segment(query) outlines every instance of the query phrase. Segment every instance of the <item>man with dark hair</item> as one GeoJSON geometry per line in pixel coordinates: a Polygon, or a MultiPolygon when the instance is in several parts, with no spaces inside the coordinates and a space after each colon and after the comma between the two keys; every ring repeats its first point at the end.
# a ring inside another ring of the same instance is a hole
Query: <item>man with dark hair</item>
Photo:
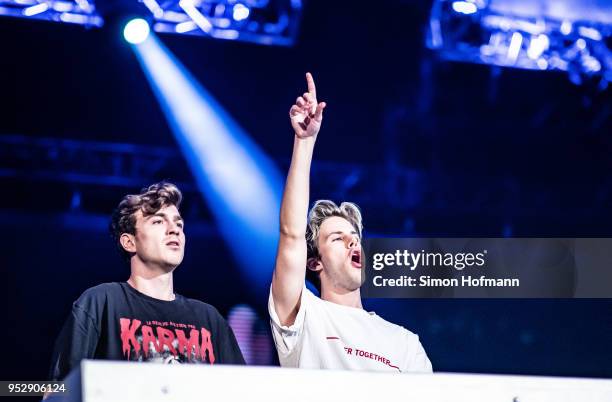
{"type": "Polygon", "coordinates": [[[171,363],[244,364],[244,360],[231,328],[215,308],[200,301],[187,298],[173,292],[173,272],[183,260],[185,243],[184,223],[179,211],[182,195],[176,186],[167,182],[152,184],[139,194],[125,196],[113,214],[110,227],[112,235],[122,253],[129,262],[131,273],[127,282],[105,283],[86,290],[73,304],[71,312],[55,344],[50,372],[50,380],[61,380],[84,359],[103,359],[171,363]]]}
{"type": "Polygon", "coordinates": [[[361,249],[362,217],[357,205],[346,201],[339,205],[327,200],[318,200],[308,214],[310,164],[326,104],[317,100],[314,79],[307,73],[308,92],[297,98],[290,110],[290,117],[294,133],[293,153],[282,201],[280,215],[280,237],[268,306],[274,339],[281,365],[288,367],[363,370],[395,372],[432,372],[432,367],[417,335],[376,315],[363,309],[360,293],[362,281],[362,253],[361,249]],[[321,298],[317,297],[305,287],[305,273],[319,287],[321,298]]]}

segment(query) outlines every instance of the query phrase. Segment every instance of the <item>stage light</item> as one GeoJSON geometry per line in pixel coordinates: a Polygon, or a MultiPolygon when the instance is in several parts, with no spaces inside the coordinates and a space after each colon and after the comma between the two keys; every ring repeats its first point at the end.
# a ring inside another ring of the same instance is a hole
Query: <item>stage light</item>
{"type": "Polygon", "coordinates": [[[242,276],[255,295],[264,296],[268,293],[277,246],[279,229],[278,222],[282,185],[282,176],[272,161],[206,89],[199,84],[180,62],[155,36],[151,35],[149,39],[141,45],[132,47],[158,100],[199,188],[216,220],[222,236],[243,272],[242,276]]]}
{"type": "Polygon", "coordinates": [[[540,69],[542,70],[546,70],[548,66],[548,62],[545,59],[541,58],[537,60],[537,64],[540,69]]]}
{"type": "Polygon", "coordinates": [[[81,9],[87,12],[92,12],[94,8],[92,4],[87,0],[75,0],[75,2],[78,6],[81,9]]]}
{"type": "Polygon", "coordinates": [[[180,0],[179,5],[184,11],[203,32],[208,34],[213,30],[213,26],[210,20],[200,12],[200,11],[195,5],[193,1],[189,0],[180,0]]]}
{"type": "MultiPolygon", "coordinates": [[[[574,2],[571,8],[558,7],[556,0],[534,0],[528,3],[512,0],[434,0],[429,25],[426,45],[431,49],[436,50],[441,57],[447,60],[488,64],[498,66],[538,70],[560,70],[575,75],[594,76],[607,82],[612,79],[611,49],[607,45],[612,37],[612,29],[606,17],[608,13],[604,3],[574,2]]],[[[574,76],[573,82],[579,82],[574,76]]]]}
{"type": "Polygon", "coordinates": [[[560,32],[564,35],[569,35],[572,31],[573,27],[571,22],[567,20],[564,20],[561,25],[560,28],[560,32]]]}
{"type": "Polygon", "coordinates": [[[544,34],[541,34],[536,37],[532,37],[527,52],[528,57],[533,60],[537,60],[545,50],[547,50],[549,46],[549,40],[548,36],[544,34]]]}
{"type": "Polygon", "coordinates": [[[242,4],[238,3],[233,8],[233,19],[237,21],[241,21],[246,19],[248,18],[250,13],[250,9],[242,4]]]}
{"type": "MultiPolygon", "coordinates": [[[[101,27],[105,24],[102,16],[116,16],[137,15],[150,22],[150,30],[160,33],[185,34],[227,40],[236,40],[266,45],[293,46],[297,37],[302,11],[302,0],[221,0],[215,1],[189,0],[40,0],[0,0],[0,16],[4,16],[84,25],[90,27],[101,27]]],[[[480,2],[484,0],[469,0],[480,2]]]]}
{"type": "Polygon", "coordinates": [[[164,14],[164,10],[161,7],[157,2],[156,0],[142,0],[143,4],[148,8],[155,18],[162,18],[164,14]]]}
{"type": "Polygon", "coordinates": [[[456,1],[452,3],[452,7],[455,12],[468,15],[473,14],[477,12],[477,8],[475,4],[470,2],[464,1],[456,1]]]}
{"type": "Polygon", "coordinates": [[[595,58],[591,56],[587,55],[585,55],[582,59],[582,63],[583,67],[587,73],[596,73],[600,71],[601,69],[601,63],[595,58]]]}
{"type": "MultiPolygon", "coordinates": [[[[189,0],[172,0],[164,1],[156,0],[163,12],[160,17],[155,16],[152,27],[155,32],[161,33],[184,34],[199,36],[205,36],[217,39],[245,41],[266,45],[292,46],[295,42],[299,29],[298,29],[302,11],[302,0],[223,0],[215,1],[189,0]],[[195,23],[199,29],[192,29],[192,25],[184,25],[189,21],[195,23]]],[[[156,5],[152,4],[153,0],[141,0],[152,5],[146,7],[152,12],[158,9],[156,5]]]]}
{"type": "Polygon", "coordinates": [[[181,23],[180,23],[175,26],[176,33],[184,33],[192,31],[199,27],[192,21],[186,21],[181,23]]]}
{"type": "Polygon", "coordinates": [[[64,12],[60,14],[59,19],[61,22],[86,25],[88,22],[88,16],[81,14],[77,14],[68,12],[64,12]]]}
{"type": "Polygon", "coordinates": [[[602,40],[602,36],[600,32],[596,29],[591,27],[582,26],[578,28],[578,33],[582,36],[595,41],[600,41],[602,40]]]}
{"type": "Polygon", "coordinates": [[[512,36],[508,50],[507,56],[510,63],[512,64],[516,63],[518,56],[522,46],[523,36],[518,32],[514,32],[512,36]]]}
{"type": "Polygon", "coordinates": [[[30,17],[44,12],[48,10],[49,7],[47,3],[42,3],[32,6],[31,6],[23,10],[24,17],[25,16],[30,17]]]}
{"type": "Polygon", "coordinates": [[[124,37],[126,41],[132,44],[139,44],[145,41],[149,35],[150,31],[149,25],[144,19],[140,18],[136,18],[129,21],[125,26],[123,32],[124,37]]]}
{"type": "Polygon", "coordinates": [[[52,6],[53,10],[57,12],[69,12],[74,8],[72,4],[68,2],[61,1],[57,1],[52,4],[52,6]]]}

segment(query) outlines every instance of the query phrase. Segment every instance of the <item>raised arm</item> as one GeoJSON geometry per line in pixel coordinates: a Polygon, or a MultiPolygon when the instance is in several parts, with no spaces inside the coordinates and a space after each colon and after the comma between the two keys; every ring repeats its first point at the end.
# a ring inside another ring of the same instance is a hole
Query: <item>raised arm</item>
{"type": "Polygon", "coordinates": [[[313,151],[322,120],[322,113],[326,103],[317,101],[315,84],[311,74],[307,72],[306,77],[309,90],[297,98],[289,113],[292,126],[295,132],[292,159],[287,178],[282,201],[280,215],[280,237],[272,283],[272,291],[276,312],[283,326],[293,324],[299,308],[300,297],[304,284],[307,259],[307,247],[305,238],[309,200],[309,181],[310,169],[313,151]]]}

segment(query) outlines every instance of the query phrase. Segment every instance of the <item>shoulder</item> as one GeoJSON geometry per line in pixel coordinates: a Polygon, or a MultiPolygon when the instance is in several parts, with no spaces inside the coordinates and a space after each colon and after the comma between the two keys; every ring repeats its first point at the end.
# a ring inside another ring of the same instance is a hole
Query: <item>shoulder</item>
{"type": "MultiPolygon", "coordinates": [[[[325,303],[324,301],[317,296],[305,285],[304,285],[301,292],[299,300],[299,306],[298,316],[304,311],[310,309],[312,305],[321,305],[325,303]]],[[[268,310],[269,314],[273,321],[278,323],[278,325],[281,325],[276,312],[274,297],[271,286],[270,288],[268,300],[268,310]]]]}
{"type": "Polygon", "coordinates": [[[104,312],[109,304],[109,301],[116,300],[118,299],[117,295],[122,292],[121,283],[104,283],[88,289],[83,292],[77,300],[73,303],[72,310],[72,314],[79,319],[84,320],[89,319],[97,323],[101,322],[104,312]]]}
{"type": "Polygon", "coordinates": [[[308,302],[312,302],[316,303],[318,302],[322,302],[322,299],[318,296],[313,293],[307,286],[304,286],[302,292],[302,301],[306,300],[308,302]]]}
{"type": "Polygon", "coordinates": [[[122,291],[121,284],[116,282],[111,283],[104,283],[90,288],[84,291],[77,300],[74,304],[85,304],[92,301],[101,301],[106,300],[109,295],[112,295],[122,291]]]}

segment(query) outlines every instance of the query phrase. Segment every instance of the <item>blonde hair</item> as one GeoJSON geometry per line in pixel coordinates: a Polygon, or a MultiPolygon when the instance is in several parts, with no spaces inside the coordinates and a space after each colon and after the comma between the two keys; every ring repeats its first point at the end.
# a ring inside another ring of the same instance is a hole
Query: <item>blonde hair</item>
{"type": "MultiPolygon", "coordinates": [[[[336,216],[346,219],[354,228],[361,240],[363,231],[362,216],[359,208],[356,204],[349,202],[342,202],[339,206],[331,200],[319,200],[315,202],[308,215],[308,223],[306,232],[307,250],[307,259],[314,258],[319,258],[318,241],[320,233],[320,228],[325,219],[336,216]]],[[[319,273],[306,269],[306,275],[307,279],[320,289],[319,273]]]]}

